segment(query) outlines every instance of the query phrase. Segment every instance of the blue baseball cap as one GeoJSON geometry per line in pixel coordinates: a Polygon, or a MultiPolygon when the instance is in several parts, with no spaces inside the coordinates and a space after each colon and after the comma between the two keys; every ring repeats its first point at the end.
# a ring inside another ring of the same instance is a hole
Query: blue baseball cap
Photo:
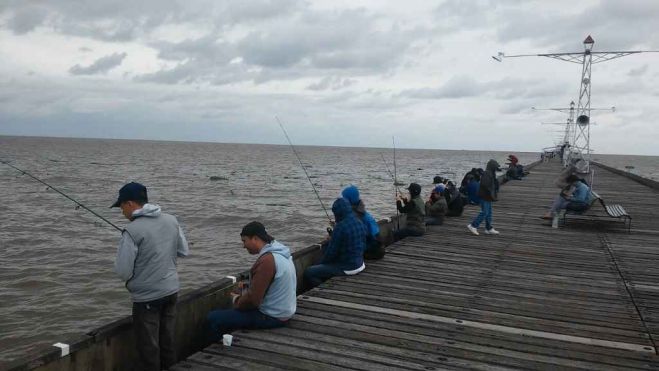
{"type": "Polygon", "coordinates": [[[117,201],[110,207],[119,207],[123,202],[128,201],[136,201],[142,203],[148,203],[147,190],[145,186],[139,183],[135,182],[131,182],[123,186],[119,191],[119,195],[117,201]]]}

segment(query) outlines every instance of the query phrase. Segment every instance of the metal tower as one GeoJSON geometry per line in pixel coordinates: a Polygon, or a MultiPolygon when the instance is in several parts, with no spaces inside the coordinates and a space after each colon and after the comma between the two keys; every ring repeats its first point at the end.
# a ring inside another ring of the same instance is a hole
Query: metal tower
{"type": "MultiPolygon", "coordinates": [[[[555,111],[569,114],[566,123],[543,123],[541,124],[565,125],[563,139],[560,145],[563,154],[562,158],[564,167],[568,165],[571,157],[572,147],[576,141],[577,129],[575,121],[575,105],[574,101],[571,101],[569,107],[549,108],[541,108],[531,107],[532,110],[537,111],[555,111]]],[[[615,112],[615,106],[608,108],[590,108],[590,112],[595,110],[615,112]]],[[[592,121],[588,124],[594,124],[592,121]]]]}
{"type": "Polygon", "coordinates": [[[505,58],[537,56],[553,58],[582,65],[582,71],[580,85],[579,98],[576,111],[576,121],[574,124],[574,133],[572,134],[570,157],[569,161],[584,160],[582,171],[589,172],[590,150],[591,83],[591,70],[592,64],[600,63],[632,54],[647,52],[658,52],[656,51],[645,51],[641,50],[633,51],[611,51],[593,52],[594,41],[590,34],[583,42],[584,48],[583,52],[535,54],[506,55],[501,52],[491,58],[500,62],[505,58]]]}

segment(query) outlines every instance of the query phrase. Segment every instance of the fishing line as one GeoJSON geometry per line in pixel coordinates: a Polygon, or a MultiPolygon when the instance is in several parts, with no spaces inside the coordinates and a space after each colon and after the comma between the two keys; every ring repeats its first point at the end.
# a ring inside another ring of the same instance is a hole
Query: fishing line
{"type": "Polygon", "coordinates": [[[275,116],[276,119],[296,157],[305,174],[307,179],[311,185],[315,194],[327,217],[331,225],[332,224],[332,220],[321,198],[320,197],[318,192],[305,167],[302,162],[301,159],[296,150],[285,129],[278,116],[275,116]]]}
{"type": "Polygon", "coordinates": [[[400,191],[399,184],[395,178],[394,174],[391,171],[385,158],[384,159],[384,154],[381,153],[381,157],[383,161],[388,174],[389,174],[393,181],[394,181],[394,185],[396,188],[398,193],[403,193],[400,191]]]}
{"type": "Polygon", "coordinates": [[[91,213],[97,217],[104,221],[119,231],[123,233],[123,230],[102,216],[87,207],[58,189],[28,172],[17,167],[9,163],[8,161],[0,160],[0,162],[18,171],[23,174],[28,176],[37,181],[47,186],[48,188],[53,190],[75,203],[77,206],[76,208],[82,207],[85,210],[91,213]]]}

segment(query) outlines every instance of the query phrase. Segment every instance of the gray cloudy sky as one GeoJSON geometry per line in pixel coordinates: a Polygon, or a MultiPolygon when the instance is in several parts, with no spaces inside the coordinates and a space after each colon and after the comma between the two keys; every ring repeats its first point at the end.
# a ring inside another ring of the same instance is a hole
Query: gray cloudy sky
{"type": "MultiPolygon", "coordinates": [[[[516,58],[497,63],[490,57],[500,50],[508,54],[583,51],[582,40],[590,33],[595,40],[595,50],[659,50],[659,0],[545,1],[497,0],[316,1],[276,0],[157,0],[135,1],[101,0],[3,0],[0,9],[0,134],[261,143],[286,143],[273,116],[279,115],[296,144],[388,147],[394,135],[399,146],[415,148],[534,150],[553,144],[561,127],[544,125],[539,122],[565,122],[565,114],[533,111],[529,107],[565,107],[578,96],[581,65],[544,58],[516,58]]],[[[618,107],[615,113],[593,113],[592,146],[596,152],[659,155],[659,103],[659,52],[633,55],[593,66],[592,107],[618,107]]]]}

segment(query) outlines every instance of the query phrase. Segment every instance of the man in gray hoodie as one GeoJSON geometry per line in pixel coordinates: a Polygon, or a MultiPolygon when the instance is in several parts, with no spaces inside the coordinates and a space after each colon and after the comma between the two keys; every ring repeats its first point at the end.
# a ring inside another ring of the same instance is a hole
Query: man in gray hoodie
{"type": "Polygon", "coordinates": [[[139,370],[157,370],[166,369],[176,363],[175,328],[177,294],[180,288],[175,259],[188,255],[188,243],[175,217],[162,212],[159,206],[148,203],[147,190],[142,184],[131,182],[120,188],[118,200],[110,207],[120,207],[123,214],[130,222],[123,231],[115,263],[115,270],[121,279],[126,282],[126,287],[131,294],[133,305],[132,312],[135,340],[140,360],[139,370]]]}

